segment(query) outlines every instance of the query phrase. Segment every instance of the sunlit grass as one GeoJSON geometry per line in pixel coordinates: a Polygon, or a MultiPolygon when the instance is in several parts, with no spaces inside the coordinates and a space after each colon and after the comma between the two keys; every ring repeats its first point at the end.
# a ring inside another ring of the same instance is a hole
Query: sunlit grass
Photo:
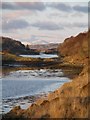
{"type": "Polygon", "coordinates": [[[48,62],[55,61],[51,58],[38,58],[24,57],[18,56],[13,54],[7,53],[2,53],[2,61],[14,61],[12,62],[17,61],[15,62],[20,61],[18,62],[22,61],[21,62],[27,61],[26,62],[32,61],[30,62],[43,62],[41,61],[45,62],[48,62]]]}

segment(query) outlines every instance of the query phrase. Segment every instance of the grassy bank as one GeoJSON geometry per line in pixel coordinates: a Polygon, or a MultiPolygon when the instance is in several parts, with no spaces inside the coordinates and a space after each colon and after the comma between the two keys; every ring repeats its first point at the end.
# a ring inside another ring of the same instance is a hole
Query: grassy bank
{"type": "Polygon", "coordinates": [[[62,69],[62,70],[64,74],[64,76],[66,76],[70,78],[74,78],[72,77],[79,75],[80,72],[82,71],[83,65],[77,64],[72,64],[61,62],[60,61],[58,58],[33,58],[25,57],[17,56],[13,54],[11,54],[7,53],[9,54],[3,54],[2,57],[3,62],[2,60],[3,70],[2,68],[3,73],[7,73],[6,72],[11,70],[11,69],[12,68],[12,70],[18,70],[21,69],[19,70],[23,69],[21,70],[28,69],[54,69],[52,70],[58,69],[62,69]],[[15,65],[20,65],[17,67],[15,67],[15,65]],[[8,65],[12,66],[13,67],[8,67],[10,66],[8,65]]]}
{"type": "Polygon", "coordinates": [[[54,60],[56,59],[50,58],[33,58],[27,57],[15,56],[17,55],[6,53],[8,54],[2,54],[2,64],[3,66],[7,64],[7,65],[10,64],[24,65],[30,66],[33,67],[31,66],[38,67],[49,66],[58,62],[59,61],[54,60]]]}

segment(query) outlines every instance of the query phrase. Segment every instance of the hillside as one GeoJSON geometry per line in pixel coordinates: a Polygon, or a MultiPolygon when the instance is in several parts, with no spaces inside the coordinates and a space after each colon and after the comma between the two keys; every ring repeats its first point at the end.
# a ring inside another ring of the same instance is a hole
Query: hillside
{"type": "Polygon", "coordinates": [[[11,38],[5,37],[0,37],[0,41],[2,41],[2,43],[0,42],[2,45],[2,52],[6,53],[19,54],[40,54],[36,51],[31,49],[27,49],[27,47],[24,47],[26,46],[19,41],[15,40],[11,38]]]}
{"type": "Polygon", "coordinates": [[[88,35],[88,33],[89,32],[83,33],[81,33],[74,37],[72,36],[69,38],[65,39],[65,41],[61,44],[60,44],[58,48],[59,54],[64,56],[64,60],[70,62],[71,63],[75,63],[73,62],[78,63],[79,63],[79,62],[83,64],[86,60],[86,58],[87,60],[89,56],[88,55],[88,36],[90,34],[90,30],[88,35]]]}
{"type": "Polygon", "coordinates": [[[4,52],[17,53],[20,51],[20,53],[24,51],[25,51],[25,47],[21,42],[14,40],[10,38],[5,37],[1,37],[0,39],[2,39],[2,51],[4,52]]]}

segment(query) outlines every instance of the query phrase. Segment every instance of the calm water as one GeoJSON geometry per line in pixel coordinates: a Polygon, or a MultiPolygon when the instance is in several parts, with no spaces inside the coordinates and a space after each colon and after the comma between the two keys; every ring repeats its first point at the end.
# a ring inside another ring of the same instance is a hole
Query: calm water
{"type": "MultiPolygon", "coordinates": [[[[2,108],[2,112],[5,113],[9,112],[12,108],[18,105],[20,105],[22,109],[25,109],[34,102],[35,102],[35,100],[42,96],[44,96],[49,93],[60,87],[60,86],[66,82],[69,82],[69,78],[65,77],[64,78],[64,73],[59,69],[55,70],[47,69],[36,69],[34,70],[29,68],[28,70],[26,67],[26,69],[22,67],[22,69],[15,69],[19,67],[17,66],[11,67],[7,69],[9,70],[4,69],[4,73],[2,77],[2,83],[0,83],[0,86],[2,86],[2,97],[3,101],[2,108]]],[[[45,54],[42,54],[38,55],[19,55],[23,57],[41,58],[50,58],[59,57],[56,55],[45,54]]]]}
{"type": "Polygon", "coordinates": [[[14,106],[19,105],[23,108],[27,108],[31,103],[35,101],[35,97],[38,96],[45,94],[46,94],[53,91],[59,87],[64,83],[69,81],[69,79],[65,77],[63,77],[64,75],[62,71],[63,70],[55,70],[45,69],[42,69],[38,70],[21,70],[13,71],[3,76],[2,81],[2,90],[3,106],[3,112],[5,113],[11,110],[14,106]]]}
{"type": "Polygon", "coordinates": [[[57,54],[45,54],[41,53],[40,55],[19,55],[23,57],[27,57],[38,58],[54,58],[58,57],[57,54]]]}

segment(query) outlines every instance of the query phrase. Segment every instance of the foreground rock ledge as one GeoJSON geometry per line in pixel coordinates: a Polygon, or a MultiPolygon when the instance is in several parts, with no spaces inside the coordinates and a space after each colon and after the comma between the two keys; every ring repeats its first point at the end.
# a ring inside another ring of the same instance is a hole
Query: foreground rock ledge
{"type": "Polygon", "coordinates": [[[90,101],[88,93],[88,89],[90,86],[90,82],[88,80],[88,68],[86,67],[85,66],[83,70],[78,77],[73,79],[73,81],[66,83],[63,86],[52,93],[49,94],[48,97],[41,100],[36,101],[36,103],[31,105],[28,109],[24,110],[23,110],[18,106],[16,107],[3,117],[4,120],[8,118],[11,119],[16,119],[14,118],[20,119],[22,120],[27,118],[27,120],[31,119],[32,118],[42,119],[43,118],[89,118],[89,111],[90,101]]]}

